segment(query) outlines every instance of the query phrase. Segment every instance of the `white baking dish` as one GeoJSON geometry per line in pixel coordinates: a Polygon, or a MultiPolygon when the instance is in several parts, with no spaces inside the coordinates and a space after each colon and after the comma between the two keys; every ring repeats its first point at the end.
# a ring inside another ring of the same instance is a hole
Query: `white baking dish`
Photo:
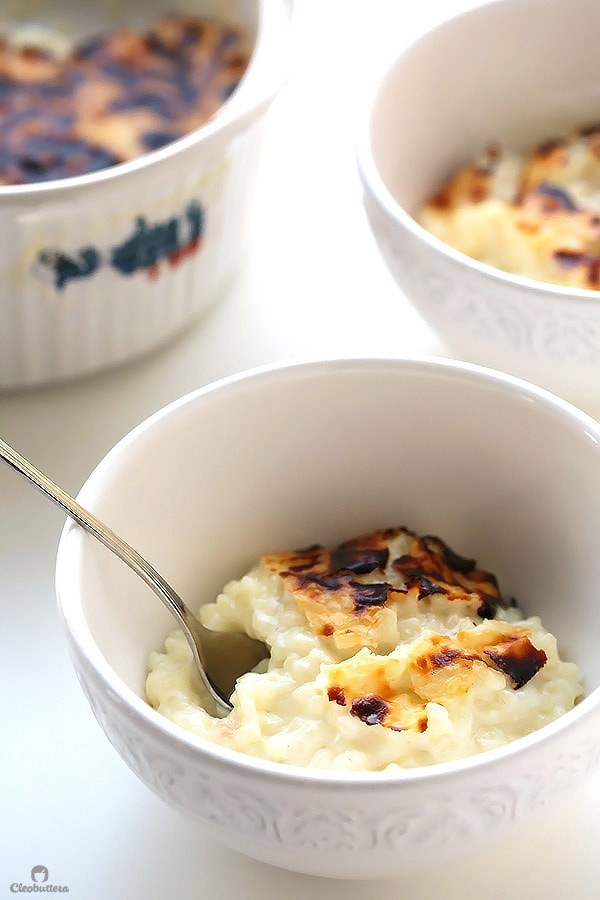
{"type": "MultiPolygon", "coordinates": [[[[169,4],[169,9],[198,15],[213,14],[238,21],[246,28],[254,47],[250,65],[238,89],[208,124],[156,152],[93,174],[46,182],[0,188],[0,233],[3,241],[0,257],[0,388],[40,385],[93,372],[133,359],[166,341],[203,312],[223,292],[243,256],[265,114],[283,79],[289,5],[285,0],[231,0],[227,2],[182,0],[169,4]]],[[[150,4],[134,3],[119,13],[116,4],[62,3],[50,14],[38,14],[43,23],[72,30],[74,40],[124,23],[145,28],[162,12],[150,4]]],[[[23,18],[23,4],[7,3],[3,20],[23,18]]]]}

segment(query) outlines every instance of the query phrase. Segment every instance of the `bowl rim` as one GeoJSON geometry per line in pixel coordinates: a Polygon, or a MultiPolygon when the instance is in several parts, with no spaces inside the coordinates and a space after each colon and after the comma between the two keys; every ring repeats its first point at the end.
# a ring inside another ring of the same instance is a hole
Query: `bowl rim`
{"type": "Polygon", "coordinates": [[[387,214],[393,220],[417,240],[427,245],[433,252],[445,257],[457,265],[467,266],[476,272],[497,282],[500,287],[507,286],[516,287],[534,294],[551,294],[559,300],[573,300],[590,303],[600,301],[600,289],[572,288],[541,281],[525,276],[512,274],[468,256],[433,235],[418,222],[393,195],[382,178],[376,165],[372,147],[371,130],[374,108],[384,87],[404,56],[428,41],[431,37],[444,31],[475,15],[485,15],[491,9],[510,16],[510,7],[540,4],[541,0],[488,0],[484,4],[450,15],[442,21],[418,35],[379,67],[377,74],[366,93],[358,119],[357,136],[355,140],[355,159],[363,187],[387,214]]]}
{"type": "MultiPolygon", "coordinates": [[[[83,189],[134,174],[203,145],[208,145],[216,140],[224,141],[237,132],[241,131],[256,117],[267,108],[285,80],[284,68],[279,61],[265,84],[250,97],[247,88],[255,61],[264,55],[273,44],[274,36],[270,34],[266,42],[264,33],[265,21],[271,0],[254,0],[258,17],[257,29],[248,66],[233,94],[226,100],[209,121],[199,127],[156,150],[149,151],[138,157],[99,170],[65,178],[56,178],[42,182],[11,185],[0,185],[0,202],[25,201],[32,198],[43,200],[83,189]],[[243,88],[243,104],[236,102],[243,88]]],[[[292,0],[281,0],[281,7],[288,9],[292,0]]]]}
{"type": "MultiPolygon", "coordinates": [[[[73,653],[103,686],[104,693],[116,699],[119,705],[132,711],[144,730],[173,747],[182,745],[189,754],[210,759],[213,763],[230,767],[237,771],[299,784],[308,782],[326,788],[348,783],[357,789],[367,790],[380,784],[395,785],[431,782],[508,763],[522,756],[538,745],[544,745],[600,711],[600,686],[591,691],[573,708],[534,732],[498,748],[452,761],[405,769],[374,771],[343,771],[311,768],[261,759],[220,745],[185,730],[158,712],[118,676],[98,647],[85,617],[78,588],[80,552],[78,547],[74,563],[69,537],[76,532],[81,543],[95,540],[67,518],[60,537],[56,559],[55,584],[59,611],[73,653]]],[[[600,422],[560,397],[510,374],[475,364],[446,358],[421,355],[401,358],[379,357],[331,358],[327,359],[269,363],[223,377],[190,392],[164,406],[134,427],[111,448],[89,475],[77,496],[81,503],[91,505],[87,500],[101,484],[105,474],[143,435],[183,407],[207,395],[245,385],[250,380],[275,378],[291,374],[339,372],[349,367],[357,369],[393,367],[396,371],[418,369],[425,371],[440,371],[452,377],[465,377],[494,385],[532,402],[540,404],[568,423],[580,427],[594,443],[600,444],[600,422]]]]}

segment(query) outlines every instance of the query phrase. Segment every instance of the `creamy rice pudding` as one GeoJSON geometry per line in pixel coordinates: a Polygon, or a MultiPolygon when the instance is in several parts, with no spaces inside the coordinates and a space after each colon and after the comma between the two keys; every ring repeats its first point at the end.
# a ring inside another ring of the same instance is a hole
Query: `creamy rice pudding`
{"type": "Polygon", "coordinates": [[[497,145],[490,145],[479,159],[458,170],[427,202],[417,217],[420,224],[445,243],[475,259],[510,273],[557,285],[600,290],[600,125],[579,129],[563,138],[547,141],[524,155],[502,151],[497,145]]]}
{"type": "Polygon", "coordinates": [[[272,657],[260,669],[240,677],[233,698],[234,710],[222,720],[209,714],[210,703],[197,679],[186,640],[180,631],[168,637],[163,653],[152,653],[146,688],[148,701],[168,718],[197,735],[244,753],[278,762],[325,769],[372,770],[421,766],[460,758],[500,746],[536,730],[574,706],[582,692],[576,665],[560,660],[555,639],[536,617],[524,618],[514,602],[504,600],[494,574],[477,568],[475,560],[458,555],[441,539],[399,527],[362,536],[331,549],[315,545],[295,552],[266,554],[245,577],[228,583],[217,600],[201,608],[201,619],[208,628],[225,631],[243,631],[269,645],[272,657]]]}

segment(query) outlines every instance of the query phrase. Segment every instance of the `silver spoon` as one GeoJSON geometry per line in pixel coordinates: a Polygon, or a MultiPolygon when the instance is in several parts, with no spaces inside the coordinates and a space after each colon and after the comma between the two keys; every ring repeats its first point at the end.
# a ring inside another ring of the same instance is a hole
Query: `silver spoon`
{"type": "Polygon", "coordinates": [[[179,596],[162,577],[146,560],[109,528],[48,478],[5,442],[0,439],[0,457],[55,503],[78,524],[103,544],[139,575],[153,590],[177,620],[189,644],[198,673],[215,705],[218,715],[225,715],[233,709],[229,697],[233,692],[237,678],[268,657],[269,652],[265,644],[242,633],[225,633],[211,631],[202,625],[179,596]]]}

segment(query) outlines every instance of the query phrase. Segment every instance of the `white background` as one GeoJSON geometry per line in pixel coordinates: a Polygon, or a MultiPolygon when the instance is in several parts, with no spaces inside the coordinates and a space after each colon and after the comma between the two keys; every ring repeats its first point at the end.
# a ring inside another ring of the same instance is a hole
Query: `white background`
{"type": "MultiPolygon", "coordinates": [[[[205,320],[167,348],[138,363],[109,374],[54,388],[0,396],[0,434],[71,493],[76,493],[95,464],[124,433],[165,403],[222,375],[267,362],[333,356],[447,353],[397,290],[377,252],[363,211],[353,147],[369,75],[391,52],[442,17],[470,4],[465,0],[297,0],[290,80],[270,112],[248,260],[235,286],[205,320]]],[[[392,881],[342,882],[288,873],[245,858],[204,839],[193,822],[164,804],[136,779],[109,744],[93,718],[71,668],[54,598],[54,559],[63,518],[55,508],[5,466],[0,468],[0,660],[0,898],[10,897],[10,883],[31,884],[29,870],[38,863],[49,867],[50,883],[68,885],[72,900],[193,898],[355,900],[368,896],[392,900],[440,897],[449,900],[533,898],[587,900],[598,897],[600,806],[599,776],[529,831],[473,859],[392,881]]]]}

